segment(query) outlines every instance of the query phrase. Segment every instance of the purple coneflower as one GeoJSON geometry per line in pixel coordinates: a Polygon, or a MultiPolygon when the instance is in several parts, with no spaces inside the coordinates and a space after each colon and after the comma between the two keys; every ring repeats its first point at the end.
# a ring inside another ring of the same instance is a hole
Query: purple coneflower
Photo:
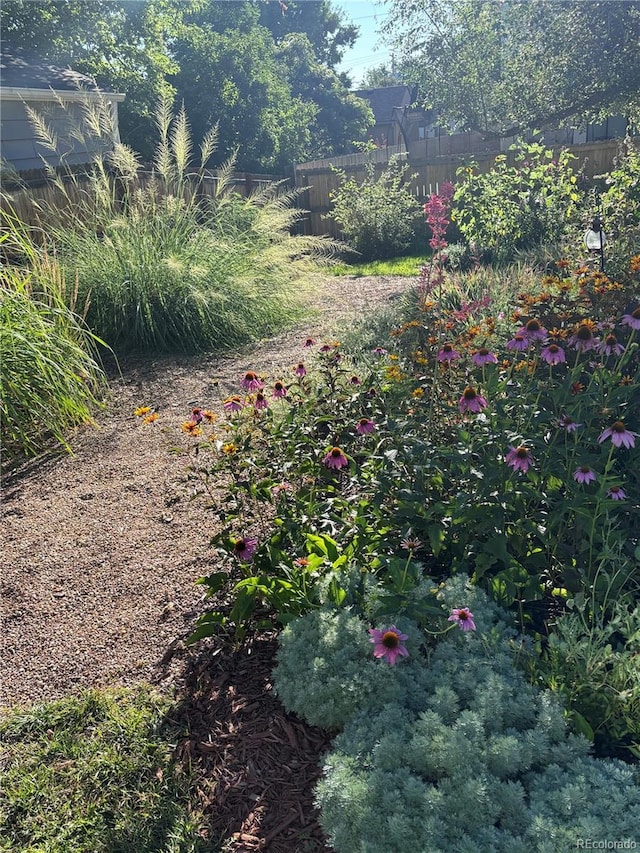
{"type": "Polygon", "coordinates": [[[380,346],[376,346],[372,351],[373,354],[378,356],[382,356],[387,354],[388,352],[387,350],[380,346]]]}
{"type": "Polygon", "coordinates": [[[192,408],[191,419],[192,421],[197,424],[201,423],[204,418],[203,410],[199,407],[192,408]]]}
{"type": "Polygon", "coordinates": [[[409,654],[403,643],[408,639],[408,635],[400,633],[394,625],[388,629],[382,630],[369,628],[370,642],[374,644],[374,657],[379,658],[386,657],[390,665],[395,665],[398,657],[401,656],[407,657],[409,654]]]}
{"type": "Polygon", "coordinates": [[[350,384],[356,386],[362,384],[360,379],[357,375],[353,375],[349,380],[350,384]]]}
{"type": "Polygon", "coordinates": [[[235,395],[230,397],[223,401],[223,405],[224,409],[228,412],[236,412],[240,410],[244,407],[244,402],[241,397],[235,395]]]}
{"type": "Polygon", "coordinates": [[[333,347],[329,344],[325,344],[321,346],[319,351],[322,353],[327,353],[331,351],[332,351],[333,347]]]}
{"type": "Polygon", "coordinates": [[[619,343],[616,336],[612,333],[609,333],[599,348],[599,352],[608,356],[613,355],[620,355],[624,350],[623,345],[619,343]]]}
{"type": "Polygon", "coordinates": [[[566,358],[564,350],[556,344],[552,343],[542,349],[540,353],[542,359],[543,359],[550,365],[556,365],[565,362],[566,358]]]}
{"type": "Polygon", "coordinates": [[[406,536],[400,543],[400,547],[405,550],[410,551],[417,551],[422,548],[422,544],[421,540],[416,537],[406,536]]]}
{"type": "Polygon", "coordinates": [[[295,375],[302,378],[302,377],[306,376],[307,371],[303,363],[301,361],[294,369],[294,371],[295,375]]]}
{"type": "Polygon", "coordinates": [[[575,432],[576,429],[582,426],[582,424],[577,423],[567,416],[563,415],[558,422],[558,426],[564,429],[569,433],[575,432]]]}
{"type": "Polygon", "coordinates": [[[547,336],[547,330],[543,328],[539,321],[532,317],[524,326],[519,329],[517,334],[526,338],[528,342],[536,340],[544,340],[547,336]]]}
{"type": "Polygon", "coordinates": [[[310,337],[305,340],[305,342],[303,346],[307,348],[315,345],[316,341],[314,339],[310,337]]]}
{"type": "Polygon", "coordinates": [[[272,496],[276,497],[283,492],[292,491],[293,488],[290,482],[284,481],[271,487],[271,492],[272,496]]]}
{"type": "Polygon", "coordinates": [[[266,397],[262,392],[258,391],[255,395],[253,403],[255,410],[263,410],[268,408],[268,402],[266,397]]]}
{"type": "Polygon", "coordinates": [[[462,395],[458,401],[459,409],[461,413],[467,412],[478,413],[488,406],[486,399],[479,395],[473,387],[467,386],[464,390],[462,395]]]}
{"type": "Polygon", "coordinates": [[[475,352],[471,357],[472,362],[477,366],[482,366],[489,363],[497,363],[497,356],[487,348],[483,347],[475,352]]]}
{"type": "Polygon", "coordinates": [[[323,459],[323,463],[327,468],[334,469],[339,469],[348,465],[348,460],[341,448],[336,446],[330,449],[323,459]]]}
{"type": "Polygon", "coordinates": [[[525,335],[521,334],[516,334],[513,339],[507,342],[506,347],[508,349],[518,351],[524,351],[529,348],[529,343],[525,335]]]}
{"type": "Polygon", "coordinates": [[[599,339],[594,336],[591,326],[587,323],[583,323],[578,326],[576,331],[568,340],[568,344],[581,352],[586,352],[597,347],[599,343],[599,339]]]}
{"type": "Polygon", "coordinates": [[[441,349],[438,353],[437,358],[439,362],[449,362],[460,358],[460,353],[454,349],[451,343],[444,343],[441,349]]]}
{"type": "Polygon", "coordinates": [[[372,433],[375,429],[375,425],[374,421],[365,417],[359,418],[356,428],[356,432],[361,435],[372,433]]]}
{"type": "Polygon", "coordinates": [[[449,617],[448,620],[457,624],[462,631],[475,631],[476,627],[473,614],[467,606],[462,608],[453,608],[449,617]]]}
{"type": "Polygon", "coordinates": [[[241,560],[248,562],[252,559],[257,549],[258,541],[254,538],[239,538],[234,541],[233,550],[233,554],[241,560]]]}
{"type": "Polygon", "coordinates": [[[518,470],[526,473],[531,466],[533,461],[531,454],[528,448],[524,446],[519,446],[516,448],[510,446],[505,458],[506,463],[515,470],[518,470]]]}
{"type": "Polygon", "coordinates": [[[262,389],[264,384],[256,373],[252,371],[247,371],[240,384],[242,388],[250,392],[262,389]]]}
{"type": "Polygon", "coordinates": [[[284,398],[287,394],[287,389],[285,385],[280,381],[275,381],[273,388],[273,398],[284,398]]]}
{"type": "Polygon", "coordinates": [[[624,500],[626,497],[626,493],[621,486],[612,486],[607,490],[606,495],[613,500],[624,500]]]}
{"type": "Polygon", "coordinates": [[[574,480],[581,484],[587,484],[591,482],[595,482],[597,479],[596,473],[588,466],[584,465],[577,468],[573,475],[574,480]]]}
{"type": "Polygon", "coordinates": [[[640,305],[631,312],[622,316],[620,323],[622,324],[629,325],[632,329],[636,330],[640,330],[640,305]]]}
{"type": "Polygon", "coordinates": [[[622,421],[616,421],[609,428],[605,429],[599,437],[597,442],[601,443],[610,437],[614,446],[619,447],[623,446],[627,448],[631,448],[635,446],[635,433],[627,429],[622,421]]]}

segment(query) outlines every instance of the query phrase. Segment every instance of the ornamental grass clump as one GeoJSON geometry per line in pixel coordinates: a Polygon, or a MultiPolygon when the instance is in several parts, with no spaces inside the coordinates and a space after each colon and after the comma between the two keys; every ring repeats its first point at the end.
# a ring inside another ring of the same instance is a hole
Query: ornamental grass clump
{"type": "Polygon", "coordinates": [[[57,262],[34,245],[29,234],[19,221],[9,213],[3,212],[2,219],[5,230],[0,240],[8,262],[2,267],[0,293],[0,360],[2,367],[0,381],[1,435],[6,461],[24,454],[37,455],[52,438],[68,449],[69,431],[74,427],[90,421],[102,402],[107,386],[97,351],[101,342],[87,328],[82,318],[67,306],[69,299],[63,274],[57,262]]]}
{"type": "MultiPolygon", "coordinates": [[[[109,152],[98,155],[85,182],[71,171],[64,177],[50,171],[49,177],[59,196],[55,204],[40,203],[39,212],[50,244],[55,246],[67,277],[76,280],[80,302],[87,305],[88,326],[117,351],[200,351],[231,347],[269,335],[300,315],[300,294],[318,264],[330,261],[338,245],[329,239],[294,235],[295,225],[304,213],[294,206],[296,195],[273,183],[244,198],[234,190],[233,159],[221,165],[213,175],[204,169],[215,153],[217,135],[214,127],[205,137],[195,166],[189,123],[183,109],[174,117],[169,101],[159,105],[156,118],[159,140],[152,172],[142,172],[136,153],[120,143],[101,146],[109,152]]],[[[75,135],[104,136],[109,126],[108,114],[100,121],[75,129],[75,135]]],[[[44,120],[34,116],[34,126],[42,145],[56,148],[44,120]]]]}

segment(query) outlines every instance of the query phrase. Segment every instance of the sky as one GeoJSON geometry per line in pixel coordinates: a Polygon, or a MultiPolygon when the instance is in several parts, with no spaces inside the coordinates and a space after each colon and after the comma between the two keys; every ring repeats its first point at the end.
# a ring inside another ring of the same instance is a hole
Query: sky
{"type": "Polygon", "coordinates": [[[355,89],[359,86],[363,76],[368,68],[382,64],[390,65],[391,53],[389,48],[378,43],[379,39],[377,32],[386,15],[384,6],[371,0],[334,0],[333,5],[345,12],[345,19],[359,27],[360,34],[353,48],[347,50],[342,62],[338,67],[338,71],[346,71],[351,76],[355,89]]]}

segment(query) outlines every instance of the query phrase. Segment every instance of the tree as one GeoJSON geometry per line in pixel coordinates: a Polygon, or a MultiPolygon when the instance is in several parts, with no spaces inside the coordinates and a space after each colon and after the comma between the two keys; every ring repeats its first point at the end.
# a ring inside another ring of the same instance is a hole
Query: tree
{"type": "Polygon", "coordinates": [[[167,49],[166,38],[179,17],[179,7],[168,0],[125,2],[121,0],[45,0],[35,3],[24,0],[3,0],[0,11],[4,51],[16,51],[45,58],[55,63],[94,77],[98,85],[126,93],[127,97],[118,110],[121,136],[147,158],[151,155],[155,106],[162,95],[171,91],[166,78],[176,67],[167,49]]]}
{"type": "Polygon", "coordinates": [[[627,114],[640,108],[640,2],[634,0],[595,2],[584,0],[520,2],[515,0],[394,0],[391,14],[383,27],[403,63],[406,75],[419,83],[426,105],[436,108],[451,126],[510,136],[524,129],[579,124],[617,113],[627,114]]]}
{"type": "Polygon", "coordinates": [[[382,64],[367,69],[361,83],[361,88],[369,89],[376,88],[383,88],[400,85],[404,82],[401,75],[392,70],[385,64],[382,64]]]}
{"type": "Polygon", "coordinates": [[[254,0],[260,5],[260,22],[271,31],[276,44],[281,45],[291,33],[306,34],[317,61],[332,69],[341,61],[344,51],[355,43],[358,33],[358,28],[352,24],[347,24],[341,11],[334,9],[328,0],[254,0]]]}

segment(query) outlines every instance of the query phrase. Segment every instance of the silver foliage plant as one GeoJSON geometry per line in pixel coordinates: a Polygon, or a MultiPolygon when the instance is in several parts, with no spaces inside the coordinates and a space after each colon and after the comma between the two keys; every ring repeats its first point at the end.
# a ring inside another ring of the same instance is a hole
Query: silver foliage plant
{"type": "Polygon", "coordinates": [[[349,611],[315,611],[291,623],[283,633],[275,673],[276,689],[285,706],[315,725],[341,730],[325,760],[324,773],[316,792],[323,827],[333,849],[341,853],[480,853],[567,853],[582,839],[600,843],[612,840],[629,845],[640,840],[640,780],[633,767],[619,761],[592,758],[586,739],[568,733],[561,706],[551,694],[531,686],[515,664],[520,642],[507,623],[508,616],[462,578],[450,580],[440,594],[445,607],[470,606],[475,616],[477,632],[450,631],[428,655],[417,627],[400,618],[393,621],[410,638],[405,642],[412,656],[392,666],[373,659],[365,622],[349,611]]]}

